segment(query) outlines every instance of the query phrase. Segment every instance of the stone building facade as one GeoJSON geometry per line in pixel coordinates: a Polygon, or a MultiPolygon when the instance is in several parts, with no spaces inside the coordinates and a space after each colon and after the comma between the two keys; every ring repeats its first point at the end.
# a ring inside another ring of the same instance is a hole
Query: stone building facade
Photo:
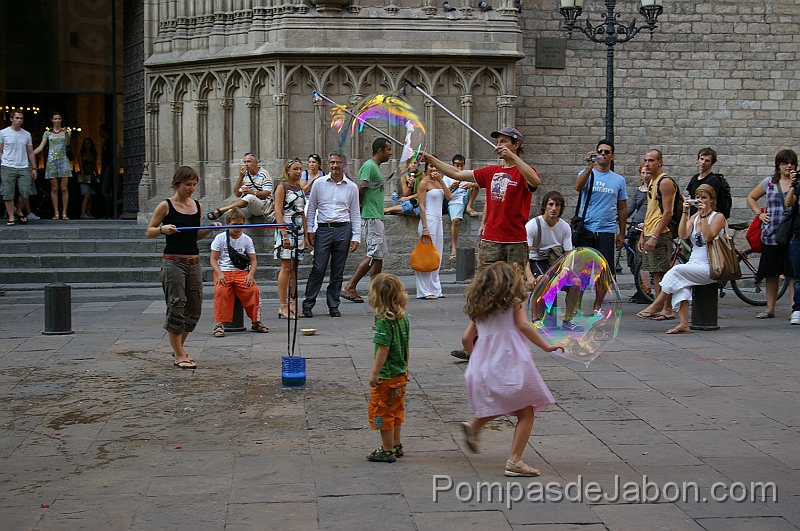
{"type": "MultiPolygon", "coordinates": [[[[210,0],[200,1],[144,0],[145,120],[146,161],[139,189],[139,219],[147,218],[158,200],[168,194],[170,177],[180,163],[195,166],[202,176],[198,197],[209,207],[229,198],[242,155],[253,150],[275,178],[282,160],[336,150],[336,139],[329,132],[327,107],[313,100],[311,90],[318,90],[339,103],[354,104],[365,95],[398,91],[407,76],[486,136],[499,125],[516,124],[525,136],[526,159],[542,173],[546,189],[560,188],[574,205],[571,184],[586,154],[604,134],[606,48],[575,32],[568,41],[564,69],[544,69],[535,64],[537,37],[565,38],[557,1],[525,0],[520,12],[511,0],[490,0],[493,10],[481,11],[475,1],[451,0],[454,11],[445,12],[437,0],[210,0]]],[[[644,30],[634,40],[616,47],[616,169],[635,185],[637,164],[648,147],[659,147],[665,154],[665,169],[685,184],[694,172],[697,149],[712,145],[720,155],[716,168],[728,177],[734,192],[734,220],[749,218],[743,198],[759,179],[771,174],[773,157],[780,148],[797,148],[800,72],[800,11],[795,0],[769,0],[761,5],[741,0],[664,0],[664,11],[651,38],[644,30]]],[[[419,110],[428,129],[427,149],[445,158],[462,151],[474,167],[493,160],[492,148],[410,89],[405,98],[419,110]]],[[[353,172],[367,156],[374,134],[366,130],[344,146],[353,172]]],[[[583,18],[600,24],[604,2],[585,0],[583,18]]],[[[634,1],[621,0],[616,4],[622,20],[640,19],[634,1]]],[[[403,132],[393,127],[386,131],[400,138],[403,132]]]]}

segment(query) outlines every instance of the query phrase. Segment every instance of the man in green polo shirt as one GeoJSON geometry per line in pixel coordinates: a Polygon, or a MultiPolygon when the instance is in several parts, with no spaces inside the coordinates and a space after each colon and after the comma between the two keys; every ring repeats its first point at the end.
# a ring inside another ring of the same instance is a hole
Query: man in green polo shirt
{"type": "Polygon", "coordinates": [[[359,281],[369,272],[371,279],[382,271],[382,262],[388,251],[385,234],[384,223],[384,193],[383,189],[384,181],[379,165],[386,162],[392,157],[392,146],[386,138],[378,138],[372,143],[373,156],[364,163],[359,171],[359,185],[362,225],[362,234],[365,240],[366,250],[366,256],[359,264],[353,276],[342,289],[341,297],[353,302],[363,303],[364,299],[359,296],[356,289],[359,281]]]}

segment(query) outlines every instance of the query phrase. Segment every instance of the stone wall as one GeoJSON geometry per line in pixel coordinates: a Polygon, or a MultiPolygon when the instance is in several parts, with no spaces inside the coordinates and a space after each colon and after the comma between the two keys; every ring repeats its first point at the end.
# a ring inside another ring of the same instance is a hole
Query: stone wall
{"type": "MultiPolygon", "coordinates": [[[[664,151],[664,169],[684,185],[696,171],[696,153],[700,147],[711,146],[720,154],[715,170],[726,175],[734,191],[734,220],[753,219],[744,198],[759,180],[772,174],[775,154],[782,148],[798,149],[800,102],[800,11],[796,0],[771,0],[761,3],[738,0],[664,0],[664,11],[651,38],[645,29],[631,41],[615,46],[615,111],[616,170],[626,176],[631,187],[637,182],[637,167],[647,149],[654,146],[664,151]]],[[[517,123],[529,146],[525,157],[538,168],[546,184],[542,189],[557,188],[567,193],[573,206],[576,194],[570,185],[583,164],[585,155],[605,133],[606,45],[594,43],[576,30],[567,43],[566,68],[554,70],[535,67],[536,37],[565,38],[557,2],[525,2],[521,18],[525,58],[517,64],[517,123]]],[[[585,0],[581,24],[589,17],[594,25],[602,21],[603,1],[585,0]]],[[[636,12],[636,1],[622,0],[616,3],[624,23],[638,17],[639,26],[644,19],[636,12]]]]}

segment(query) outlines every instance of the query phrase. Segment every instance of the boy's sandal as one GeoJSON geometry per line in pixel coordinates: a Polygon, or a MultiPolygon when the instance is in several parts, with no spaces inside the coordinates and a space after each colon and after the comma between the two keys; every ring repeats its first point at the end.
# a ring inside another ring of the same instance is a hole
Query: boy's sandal
{"type": "Polygon", "coordinates": [[[225,214],[219,209],[214,209],[216,210],[212,211],[207,214],[207,218],[210,220],[215,220],[220,218],[225,214]]]}
{"type": "Polygon", "coordinates": [[[252,323],[251,330],[260,333],[268,333],[269,331],[268,327],[261,322],[259,321],[255,321],[257,322],[252,323]]]}
{"type": "Polygon", "coordinates": [[[511,477],[535,477],[540,475],[540,471],[528,465],[521,460],[515,463],[507,459],[505,470],[505,475],[511,477]]]}
{"type": "Polygon", "coordinates": [[[224,327],[222,324],[217,324],[214,326],[213,333],[214,337],[223,337],[225,336],[225,332],[224,327]]]}

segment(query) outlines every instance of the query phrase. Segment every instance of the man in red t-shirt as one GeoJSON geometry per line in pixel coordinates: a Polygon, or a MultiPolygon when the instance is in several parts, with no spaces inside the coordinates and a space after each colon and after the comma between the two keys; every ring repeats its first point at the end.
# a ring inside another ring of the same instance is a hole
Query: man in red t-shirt
{"type": "Polygon", "coordinates": [[[529,219],[532,194],[541,183],[538,172],[522,160],[522,135],[516,128],[505,127],[490,134],[498,140],[495,151],[502,160],[502,164],[490,166],[474,170],[459,170],[428,154],[424,154],[424,159],[442,173],[456,180],[474,182],[486,190],[486,207],[479,251],[479,268],[482,269],[495,262],[500,261],[519,264],[524,269],[528,259],[527,236],[525,225],[529,219]]]}

